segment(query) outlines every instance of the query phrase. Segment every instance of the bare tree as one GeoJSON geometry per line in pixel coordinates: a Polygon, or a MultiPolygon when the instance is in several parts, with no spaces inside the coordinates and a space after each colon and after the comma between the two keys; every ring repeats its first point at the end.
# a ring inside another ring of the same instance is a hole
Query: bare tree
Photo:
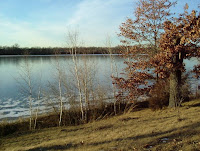
{"type": "Polygon", "coordinates": [[[82,65],[79,65],[79,69],[80,73],[79,77],[82,91],[83,97],[84,95],[85,112],[85,119],[87,122],[87,111],[90,110],[90,103],[91,97],[94,92],[95,87],[95,83],[94,81],[96,78],[96,71],[95,67],[96,67],[94,62],[90,62],[89,57],[85,56],[87,55],[82,55],[80,59],[81,59],[82,63],[82,65]]]}
{"type": "Polygon", "coordinates": [[[59,61],[58,60],[57,55],[56,58],[56,67],[58,82],[58,87],[59,95],[60,109],[59,125],[60,127],[61,125],[62,120],[63,106],[62,91],[62,83],[63,79],[62,81],[63,76],[59,61]]]}
{"type": "MultiPolygon", "coordinates": [[[[42,73],[40,76],[40,82],[38,88],[37,100],[39,101],[41,99],[41,95],[42,91],[41,85],[42,73]]],[[[39,104],[38,102],[37,107],[35,113],[34,127],[32,128],[36,129],[37,121],[39,109],[39,104]]]]}
{"type": "Polygon", "coordinates": [[[18,84],[19,84],[21,90],[23,95],[27,95],[28,94],[29,110],[29,129],[32,130],[33,111],[32,104],[34,98],[33,85],[34,82],[33,81],[32,67],[28,60],[28,56],[26,55],[25,55],[23,64],[21,66],[19,73],[19,79],[16,79],[18,84]]]}
{"type": "Polygon", "coordinates": [[[70,47],[71,47],[71,51],[70,51],[71,53],[74,65],[75,75],[77,83],[78,90],[79,96],[80,108],[82,116],[82,120],[84,120],[84,115],[83,102],[82,93],[80,81],[79,76],[78,66],[77,53],[78,41],[79,43],[78,38],[79,34],[77,30],[73,31],[68,31],[67,36],[67,42],[70,47]]]}
{"type": "Polygon", "coordinates": [[[61,126],[62,122],[62,119],[64,107],[63,103],[64,101],[63,99],[65,95],[66,91],[65,87],[66,87],[67,84],[65,71],[64,68],[61,63],[57,54],[55,54],[55,64],[53,64],[55,71],[53,74],[55,81],[50,81],[48,87],[49,85],[49,91],[50,91],[52,95],[50,96],[48,96],[48,101],[52,102],[48,105],[52,105],[56,114],[59,114],[58,126],[61,126]],[[52,97],[53,95],[53,98],[56,98],[56,102],[55,104],[55,99],[53,102],[52,97]],[[59,109],[59,113],[58,111],[59,109]]]}
{"type": "Polygon", "coordinates": [[[112,42],[110,37],[109,34],[106,38],[106,46],[108,50],[110,58],[111,63],[110,64],[111,71],[112,83],[112,87],[114,102],[114,109],[115,115],[117,114],[116,107],[116,101],[117,101],[115,97],[116,95],[116,84],[115,86],[113,77],[118,77],[118,71],[117,66],[115,60],[113,56],[113,53],[111,48],[112,46],[112,42]]]}

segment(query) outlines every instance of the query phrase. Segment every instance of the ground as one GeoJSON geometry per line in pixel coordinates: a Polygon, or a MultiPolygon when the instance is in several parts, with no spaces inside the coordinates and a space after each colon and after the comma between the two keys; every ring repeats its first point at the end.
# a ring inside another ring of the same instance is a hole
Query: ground
{"type": "Polygon", "coordinates": [[[178,109],[166,109],[155,111],[151,111],[150,109],[146,109],[108,118],[83,125],[67,127],[51,128],[20,133],[19,132],[11,135],[0,138],[0,150],[13,151],[25,150],[34,151],[41,150],[39,151],[64,150],[89,151],[112,151],[114,150],[119,151],[136,150],[140,151],[144,150],[173,151],[196,151],[200,150],[200,101],[199,99],[182,104],[184,105],[178,109]]]}

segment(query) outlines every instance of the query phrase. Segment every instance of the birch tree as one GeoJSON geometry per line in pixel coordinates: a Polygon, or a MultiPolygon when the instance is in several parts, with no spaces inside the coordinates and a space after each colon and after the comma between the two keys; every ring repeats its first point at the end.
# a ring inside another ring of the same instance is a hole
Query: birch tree
{"type": "Polygon", "coordinates": [[[77,49],[79,42],[78,35],[79,37],[78,32],[77,30],[73,31],[68,31],[67,36],[67,40],[68,46],[72,47],[71,48],[71,51],[70,52],[72,56],[72,58],[74,65],[74,69],[75,73],[76,81],[77,86],[79,95],[80,108],[82,120],[84,120],[84,115],[83,102],[82,93],[80,80],[79,75],[78,66],[77,53],[77,49]]]}
{"type": "Polygon", "coordinates": [[[32,104],[34,99],[35,99],[34,97],[36,93],[34,90],[34,85],[36,85],[36,81],[33,80],[33,73],[32,66],[29,62],[28,57],[29,56],[25,55],[23,64],[21,65],[19,73],[19,77],[20,78],[16,79],[18,84],[19,84],[20,89],[23,95],[28,96],[29,112],[29,128],[31,131],[33,127],[34,129],[33,116],[33,104],[32,104]]]}

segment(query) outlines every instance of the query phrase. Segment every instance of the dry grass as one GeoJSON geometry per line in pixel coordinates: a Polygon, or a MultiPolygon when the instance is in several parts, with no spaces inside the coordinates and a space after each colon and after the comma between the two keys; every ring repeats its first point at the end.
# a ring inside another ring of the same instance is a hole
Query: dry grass
{"type": "Polygon", "coordinates": [[[52,128],[29,132],[17,133],[1,138],[0,144],[1,142],[0,150],[14,151],[21,150],[37,151],[38,150],[44,151],[55,150],[61,150],[92,151],[96,150],[98,151],[127,150],[162,150],[166,151],[170,150],[175,151],[177,150],[194,151],[200,150],[200,100],[195,100],[190,102],[184,103],[180,109],[179,116],[177,110],[171,109],[166,109],[153,112],[149,109],[147,109],[118,116],[99,121],[77,126],[56,128],[52,128]]]}

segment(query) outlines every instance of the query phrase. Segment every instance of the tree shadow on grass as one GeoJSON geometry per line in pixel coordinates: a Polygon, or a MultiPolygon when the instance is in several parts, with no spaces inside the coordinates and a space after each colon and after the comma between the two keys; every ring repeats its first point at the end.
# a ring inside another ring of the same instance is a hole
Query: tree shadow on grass
{"type": "Polygon", "coordinates": [[[43,151],[58,150],[64,150],[72,148],[75,148],[79,145],[70,143],[69,144],[63,145],[55,145],[48,147],[39,147],[27,150],[30,151],[43,151]]]}
{"type": "MultiPolygon", "coordinates": [[[[196,128],[200,127],[200,122],[198,122],[185,126],[179,128],[175,128],[167,131],[161,132],[150,133],[148,134],[139,135],[131,137],[119,138],[107,141],[103,141],[92,143],[84,144],[78,143],[80,144],[74,144],[70,143],[66,145],[56,145],[48,147],[40,147],[28,150],[31,151],[36,151],[41,150],[39,151],[56,150],[64,150],[72,148],[75,148],[83,145],[86,146],[92,146],[103,145],[108,144],[112,142],[126,141],[131,140],[137,140],[141,139],[154,137],[161,136],[163,137],[163,135],[171,140],[175,139],[178,137],[184,136],[185,137],[190,136],[196,134],[195,128],[196,128]]],[[[158,145],[159,142],[160,144],[159,140],[150,142],[148,143],[151,144],[154,146],[158,145]]]]}
{"type": "Polygon", "coordinates": [[[191,107],[199,107],[200,105],[200,103],[196,103],[197,104],[189,105],[187,106],[191,107]]]}

